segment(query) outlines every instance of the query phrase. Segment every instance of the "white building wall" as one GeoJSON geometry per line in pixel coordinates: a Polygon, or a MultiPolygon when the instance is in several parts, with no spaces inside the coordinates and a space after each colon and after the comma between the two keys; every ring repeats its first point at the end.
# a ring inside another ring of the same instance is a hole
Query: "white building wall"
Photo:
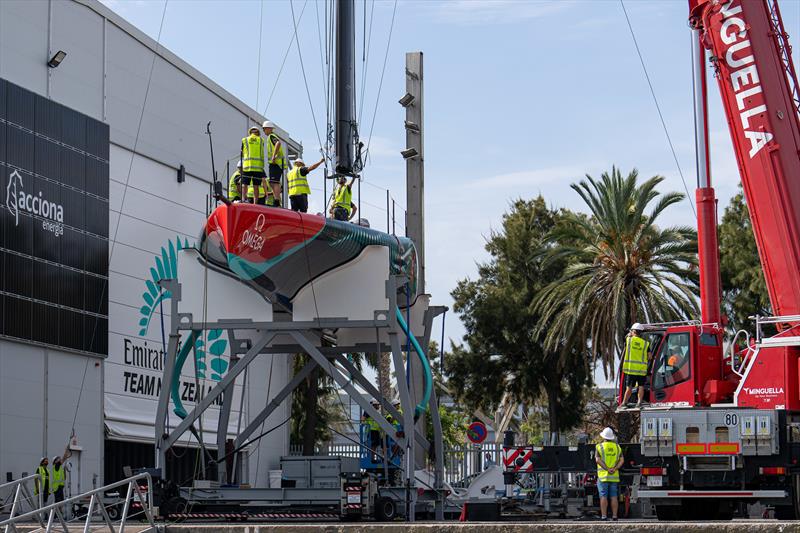
{"type": "MultiPolygon", "coordinates": [[[[110,164],[110,205],[109,358],[105,361],[69,353],[0,340],[0,472],[18,476],[21,471],[33,471],[42,453],[59,454],[69,434],[83,371],[87,367],[76,428],[81,447],[80,480],[82,490],[90,487],[94,476],[103,483],[103,409],[115,401],[124,366],[124,338],[139,337],[150,345],[161,345],[160,323],[154,323],[140,337],[139,324],[146,279],[162,246],[177,238],[195,242],[206,215],[206,197],[211,179],[206,123],[212,121],[219,176],[226,182],[224,162],[234,153],[249,124],[264,118],[95,0],[0,0],[0,77],[109,124],[111,141],[110,164]],[[45,62],[59,49],[68,53],[60,67],[49,69],[45,62]],[[185,183],[177,184],[176,171],[183,164],[187,173],[185,183]]],[[[245,398],[245,422],[266,404],[268,387],[263,377],[273,370],[272,394],[289,379],[289,363],[272,363],[267,356],[249,376],[252,387],[245,398]]],[[[288,424],[263,441],[257,478],[267,480],[266,470],[277,467],[279,457],[288,448],[288,424]]],[[[266,422],[265,429],[287,417],[288,403],[266,422]]],[[[301,148],[281,130],[277,129],[294,153],[301,148]]],[[[147,412],[132,417],[143,421],[154,414],[147,412]]],[[[249,463],[255,469],[256,455],[249,463]]]]}

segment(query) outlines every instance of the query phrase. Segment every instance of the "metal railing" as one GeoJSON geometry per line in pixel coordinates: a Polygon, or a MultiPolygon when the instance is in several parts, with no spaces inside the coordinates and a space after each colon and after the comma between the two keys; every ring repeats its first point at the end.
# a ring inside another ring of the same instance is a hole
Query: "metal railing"
{"type": "MultiPolygon", "coordinates": [[[[11,501],[11,506],[9,512],[9,519],[13,518],[21,513],[23,507],[26,506],[32,510],[36,510],[42,507],[42,501],[41,494],[31,494],[28,484],[31,483],[35,485],[40,479],[39,474],[34,474],[0,485],[0,496],[7,492],[13,494],[11,501]]],[[[0,506],[0,515],[5,514],[5,508],[8,504],[8,500],[4,500],[0,506]]],[[[36,518],[42,526],[44,523],[38,514],[36,518]]]]}
{"type": "MultiPolygon", "coordinates": [[[[41,527],[33,530],[25,529],[30,532],[42,530],[48,533],[53,531],[54,527],[64,532],[69,533],[69,526],[83,522],[83,532],[87,533],[92,530],[94,517],[100,519],[94,523],[114,533],[124,533],[129,518],[141,514],[150,527],[139,531],[140,533],[157,530],[153,515],[152,479],[149,473],[142,473],[108,485],[69,498],[59,502],[40,507],[24,513],[16,513],[13,505],[10,517],[0,522],[4,533],[10,533],[18,531],[16,527],[24,523],[27,527],[31,521],[37,521],[41,527]],[[127,487],[124,500],[116,498],[109,503],[103,499],[106,492],[127,487]],[[88,497],[88,506],[80,511],[77,517],[70,520],[64,510],[74,505],[83,505],[88,497]],[[139,481],[146,481],[146,489],[140,488],[139,481]],[[133,506],[141,506],[141,510],[132,512],[133,506]]],[[[26,482],[39,476],[34,475],[0,486],[0,489],[17,484],[17,492],[22,492],[26,482]]]]}
{"type": "MultiPolygon", "coordinates": [[[[444,451],[444,481],[455,487],[466,487],[472,479],[485,470],[489,465],[501,465],[502,457],[502,445],[491,442],[485,442],[479,447],[466,444],[446,447],[444,451]]],[[[356,444],[344,444],[324,444],[315,448],[315,453],[337,456],[360,458],[360,446],[356,444]]],[[[293,444],[290,448],[290,455],[302,455],[302,446],[293,444]]],[[[431,461],[427,468],[432,471],[434,466],[431,461]]]]}

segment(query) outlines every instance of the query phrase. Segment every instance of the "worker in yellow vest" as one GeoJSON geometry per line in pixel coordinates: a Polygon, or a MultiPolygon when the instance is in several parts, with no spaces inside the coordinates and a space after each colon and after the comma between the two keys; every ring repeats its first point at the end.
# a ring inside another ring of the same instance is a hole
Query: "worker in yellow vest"
{"type": "Polygon", "coordinates": [[[66,470],[63,463],[71,456],[71,451],[67,448],[62,456],[55,456],[53,459],[53,463],[51,477],[51,489],[54,496],[54,502],[57,503],[64,500],[64,492],[66,481],[66,470]]]}
{"type": "Polygon", "coordinates": [[[281,187],[283,179],[283,173],[285,166],[285,155],[284,148],[279,138],[274,132],[275,124],[267,119],[262,125],[266,140],[269,183],[272,190],[274,205],[281,206],[282,191],[281,187]]]}
{"type": "Polygon", "coordinates": [[[301,159],[295,160],[292,168],[288,174],[288,191],[291,208],[293,211],[307,213],[308,209],[308,197],[311,192],[307,177],[309,173],[317,168],[324,162],[324,157],[317,162],[307,167],[301,159]]]}
{"type": "Polygon", "coordinates": [[[236,171],[231,175],[229,179],[228,200],[232,202],[241,202],[241,187],[242,189],[241,181],[242,161],[240,160],[237,165],[236,171]]]}
{"type": "Polygon", "coordinates": [[[645,389],[645,383],[648,367],[648,355],[650,344],[646,340],[641,337],[641,333],[644,329],[641,324],[637,323],[632,325],[631,330],[626,339],[625,350],[623,356],[623,372],[626,382],[626,388],[623,399],[620,406],[625,407],[632,393],[633,388],[638,387],[638,399],[636,407],[640,407],[644,397],[645,389]]]}
{"type": "Polygon", "coordinates": [[[600,434],[602,441],[595,446],[595,459],[597,466],[597,474],[598,478],[597,485],[600,500],[601,520],[608,520],[608,505],[611,501],[612,520],[616,521],[618,517],[619,497],[619,470],[624,462],[621,447],[617,444],[614,432],[610,427],[606,427],[600,434]]]}
{"type": "MultiPolygon", "coordinates": [[[[240,198],[248,198],[248,191],[251,186],[256,187],[264,185],[265,175],[265,163],[266,149],[264,141],[260,136],[258,126],[254,126],[249,129],[249,136],[242,139],[241,148],[241,153],[242,169],[240,181],[242,185],[240,193],[240,198]]],[[[256,202],[260,199],[257,192],[255,198],[256,202]]]]}
{"type": "Polygon", "coordinates": [[[254,203],[258,205],[265,205],[270,206],[274,205],[273,202],[273,196],[272,191],[262,185],[257,186],[259,187],[251,187],[251,189],[248,193],[247,201],[250,203],[254,203]],[[256,191],[258,195],[258,199],[254,201],[254,198],[256,191]]]}
{"type": "Polygon", "coordinates": [[[357,207],[352,201],[352,186],[355,179],[353,176],[348,184],[344,175],[338,177],[338,184],[334,191],[334,202],[330,210],[334,219],[342,221],[350,221],[357,211],[357,207]]]}
{"type": "Polygon", "coordinates": [[[49,468],[48,470],[49,461],[47,457],[42,457],[35,473],[40,476],[34,480],[34,494],[38,496],[40,495],[42,507],[46,505],[51,492],[50,475],[49,468]]]}

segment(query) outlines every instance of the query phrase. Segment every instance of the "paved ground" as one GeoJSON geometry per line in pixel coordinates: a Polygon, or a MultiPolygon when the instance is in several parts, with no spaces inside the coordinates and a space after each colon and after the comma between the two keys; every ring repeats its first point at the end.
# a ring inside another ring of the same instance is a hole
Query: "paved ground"
{"type": "MultiPolygon", "coordinates": [[[[418,522],[412,525],[401,522],[391,523],[347,523],[333,522],[321,524],[267,524],[243,523],[221,524],[187,524],[159,525],[159,531],[165,533],[357,533],[535,533],[695,533],[800,533],[800,522],[780,522],[773,520],[739,520],[728,522],[692,522],[621,521],[616,523],[565,521],[550,522],[418,522]]],[[[141,533],[147,529],[137,524],[125,527],[126,533],[141,533]]],[[[32,532],[38,530],[32,526],[18,526],[18,532],[32,532]]],[[[82,527],[70,527],[71,532],[83,531],[82,527]]],[[[92,531],[103,531],[99,528],[92,531]]]]}

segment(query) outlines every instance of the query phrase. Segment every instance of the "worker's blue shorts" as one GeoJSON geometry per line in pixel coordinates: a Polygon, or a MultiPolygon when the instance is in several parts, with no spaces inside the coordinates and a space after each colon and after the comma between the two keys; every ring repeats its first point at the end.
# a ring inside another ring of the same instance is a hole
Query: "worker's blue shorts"
{"type": "Polygon", "coordinates": [[[611,498],[617,498],[619,494],[618,490],[619,482],[608,482],[598,481],[597,486],[600,497],[611,498]]]}

